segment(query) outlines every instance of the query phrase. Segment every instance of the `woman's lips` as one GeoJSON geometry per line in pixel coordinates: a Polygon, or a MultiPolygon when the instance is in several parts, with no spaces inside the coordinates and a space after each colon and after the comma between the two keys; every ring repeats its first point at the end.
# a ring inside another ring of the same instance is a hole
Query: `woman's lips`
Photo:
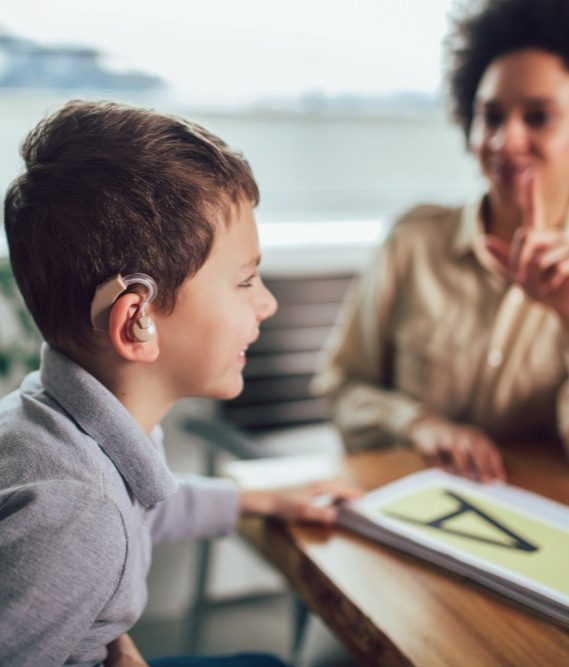
{"type": "Polygon", "coordinates": [[[489,165],[489,171],[491,176],[504,182],[513,184],[520,182],[526,182],[531,172],[531,167],[528,165],[509,162],[491,162],[489,165]]]}

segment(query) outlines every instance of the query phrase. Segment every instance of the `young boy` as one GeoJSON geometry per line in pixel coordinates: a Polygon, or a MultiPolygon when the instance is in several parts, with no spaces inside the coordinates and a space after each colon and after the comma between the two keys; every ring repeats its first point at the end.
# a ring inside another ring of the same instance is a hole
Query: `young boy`
{"type": "MultiPolygon", "coordinates": [[[[124,634],[137,621],[146,603],[146,581],[152,542],[224,535],[233,529],[240,513],[255,513],[330,523],[336,518],[333,506],[317,508],[311,502],[317,488],[297,493],[240,493],[228,481],[193,478],[176,482],[164,461],[159,423],[178,398],[196,396],[229,399],[241,392],[247,347],[258,338],[260,323],[276,311],[276,301],[258,277],[259,249],[253,210],[260,196],[248,163],[215,136],[180,119],[110,103],[72,102],[37,126],[23,143],[24,171],[10,187],[5,200],[5,222],[13,272],[28,307],[45,339],[40,370],[27,377],[19,390],[0,401],[0,600],[1,611],[0,664],[21,667],[145,664],[124,634]]],[[[262,657],[218,660],[206,664],[278,664],[277,659],[262,657]]],[[[352,491],[334,485],[326,490],[341,499],[352,495],[352,491]]]]}

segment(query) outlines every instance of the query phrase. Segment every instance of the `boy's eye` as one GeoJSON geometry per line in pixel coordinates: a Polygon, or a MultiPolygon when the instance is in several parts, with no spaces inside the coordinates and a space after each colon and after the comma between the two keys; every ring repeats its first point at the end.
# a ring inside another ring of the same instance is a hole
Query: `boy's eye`
{"type": "Polygon", "coordinates": [[[248,288],[253,286],[253,282],[256,277],[256,274],[253,274],[250,276],[240,283],[239,282],[239,287],[241,287],[248,288]]]}

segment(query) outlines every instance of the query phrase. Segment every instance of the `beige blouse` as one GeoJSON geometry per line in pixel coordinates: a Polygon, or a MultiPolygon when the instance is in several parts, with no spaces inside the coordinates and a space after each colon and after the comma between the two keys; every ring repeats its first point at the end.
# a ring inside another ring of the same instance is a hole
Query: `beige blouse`
{"type": "Polygon", "coordinates": [[[569,387],[568,383],[569,339],[554,311],[528,298],[520,288],[508,282],[482,244],[482,229],[478,205],[455,209],[433,206],[418,206],[397,223],[345,306],[327,357],[314,385],[316,392],[332,397],[334,418],[350,450],[381,446],[403,441],[410,422],[423,412],[438,414],[455,421],[478,426],[493,438],[551,436],[557,428],[569,450],[569,387]]]}

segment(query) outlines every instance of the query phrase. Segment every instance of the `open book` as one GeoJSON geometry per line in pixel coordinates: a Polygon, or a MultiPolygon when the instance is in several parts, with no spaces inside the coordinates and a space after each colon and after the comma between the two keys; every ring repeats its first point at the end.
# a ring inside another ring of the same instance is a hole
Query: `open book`
{"type": "Polygon", "coordinates": [[[507,484],[482,485],[436,470],[427,470],[412,474],[372,491],[361,499],[343,507],[340,513],[340,525],[370,538],[441,566],[486,586],[506,597],[528,606],[569,628],[569,507],[507,484]]]}
{"type": "MultiPolygon", "coordinates": [[[[363,498],[342,506],[339,513],[339,525],[364,536],[433,563],[477,582],[544,615],[565,627],[569,627],[569,507],[513,486],[505,484],[482,485],[433,469],[411,474],[368,493],[363,498]]],[[[298,485],[300,481],[313,481],[317,468],[321,479],[333,477],[333,469],[340,469],[337,461],[327,463],[314,457],[289,457],[252,461],[233,462],[227,466],[226,473],[244,487],[267,488],[298,485]]]]}

